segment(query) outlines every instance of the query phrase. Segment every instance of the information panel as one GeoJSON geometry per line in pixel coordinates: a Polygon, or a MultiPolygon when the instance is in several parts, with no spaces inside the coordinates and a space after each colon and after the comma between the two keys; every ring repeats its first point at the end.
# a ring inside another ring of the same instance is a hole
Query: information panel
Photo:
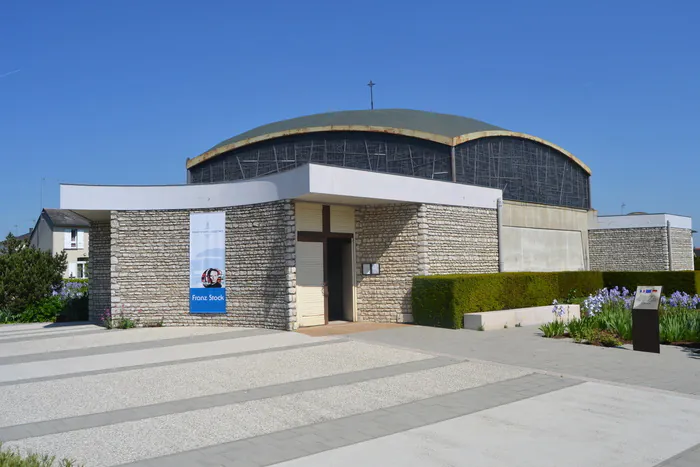
{"type": "Polygon", "coordinates": [[[225,212],[209,212],[207,213],[190,213],[190,220],[190,313],[226,313],[225,272],[225,212]]]}
{"type": "Polygon", "coordinates": [[[638,286],[636,291],[635,298],[633,305],[633,309],[638,310],[658,310],[660,303],[662,287],[660,286],[638,286]]]}

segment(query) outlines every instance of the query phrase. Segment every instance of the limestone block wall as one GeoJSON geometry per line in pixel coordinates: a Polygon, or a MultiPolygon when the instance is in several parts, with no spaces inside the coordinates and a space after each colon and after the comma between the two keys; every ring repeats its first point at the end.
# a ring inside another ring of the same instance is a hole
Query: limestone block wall
{"type": "Polygon", "coordinates": [[[694,270],[692,231],[690,229],[674,228],[670,228],[671,248],[671,270],[694,270]]]}
{"type": "MultiPolygon", "coordinates": [[[[418,215],[420,206],[416,204],[397,204],[359,207],[356,211],[355,245],[356,245],[357,315],[358,321],[390,322],[402,322],[410,319],[412,278],[424,269],[419,263],[419,226],[418,215]],[[381,274],[377,276],[363,276],[361,268],[363,263],[380,263],[381,274]]],[[[425,236],[426,225],[422,219],[422,235],[425,236]]],[[[422,258],[427,258],[427,251],[421,249],[422,258]]]]}
{"type": "Polygon", "coordinates": [[[615,271],[657,271],[668,270],[668,249],[666,227],[652,227],[650,228],[599,229],[589,231],[589,246],[590,270],[615,271]]]}
{"type": "Polygon", "coordinates": [[[91,223],[91,240],[89,244],[89,269],[88,296],[89,320],[92,322],[100,322],[102,316],[111,305],[110,257],[111,242],[110,221],[91,223]]]}
{"type": "Polygon", "coordinates": [[[423,205],[426,211],[428,258],[427,273],[432,274],[478,273],[487,273],[498,272],[498,239],[497,210],[491,209],[458,207],[434,205],[423,205]]]}
{"type": "Polygon", "coordinates": [[[216,325],[251,326],[278,329],[293,329],[295,319],[295,298],[296,278],[294,240],[295,235],[294,212],[290,201],[269,203],[220,209],[226,211],[226,264],[225,279],[227,302],[227,314],[197,315],[189,314],[189,210],[163,211],[112,211],[111,226],[111,301],[113,314],[123,314],[142,323],[163,321],[164,325],[216,325]]]}
{"type": "Polygon", "coordinates": [[[411,295],[412,279],[415,275],[498,272],[497,210],[432,205],[402,204],[403,205],[371,206],[356,209],[357,308],[359,321],[397,322],[412,322],[411,307],[411,295]],[[361,263],[379,263],[382,270],[380,276],[362,276],[361,263]]]}

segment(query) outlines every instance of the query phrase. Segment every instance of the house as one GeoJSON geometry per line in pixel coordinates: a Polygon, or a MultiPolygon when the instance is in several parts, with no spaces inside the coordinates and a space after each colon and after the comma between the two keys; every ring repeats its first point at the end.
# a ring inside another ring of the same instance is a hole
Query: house
{"type": "Polygon", "coordinates": [[[56,254],[65,251],[67,256],[67,268],[64,274],[65,278],[86,278],[88,274],[88,242],[90,221],[84,217],[70,210],[64,209],[43,209],[29,239],[29,245],[56,254]]]}
{"type": "MultiPolygon", "coordinates": [[[[31,229],[26,233],[21,235],[15,236],[16,239],[22,241],[28,241],[31,234],[31,229]]],[[[4,239],[0,241],[0,254],[4,254],[6,252],[5,241],[4,239]]]]}

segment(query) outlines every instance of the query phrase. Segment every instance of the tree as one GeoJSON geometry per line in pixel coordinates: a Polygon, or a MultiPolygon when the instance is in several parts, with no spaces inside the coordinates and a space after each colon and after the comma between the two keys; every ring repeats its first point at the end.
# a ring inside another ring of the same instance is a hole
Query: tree
{"type": "Polygon", "coordinates": [[[9,312],[13,315],[21,313],[30,305],[34,304],[49,296],[61,287],[63,279],[63,273],[67,265],[65,252],[54,255],[47,251],[43,251],[30,246],[26,240],[19,240],[10,233],[3,243],[4,251],[0,256],[0,309],[9,312]]]}

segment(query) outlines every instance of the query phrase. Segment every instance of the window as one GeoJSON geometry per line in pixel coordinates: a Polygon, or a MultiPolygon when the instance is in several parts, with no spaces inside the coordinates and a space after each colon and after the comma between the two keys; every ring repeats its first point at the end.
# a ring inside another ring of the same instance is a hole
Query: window
{"type": "Polygon", "coordinates": [[[77,248],[78,246],[78,230],[76,229],[71,229],[70,234],[70,248],[77,248]]]}
{"type": "Polygon", "coordinates": [[[78,257],[76,265],[76,272],[75,277],[83,279],[88,278],[88,257],[78,257]]]}

